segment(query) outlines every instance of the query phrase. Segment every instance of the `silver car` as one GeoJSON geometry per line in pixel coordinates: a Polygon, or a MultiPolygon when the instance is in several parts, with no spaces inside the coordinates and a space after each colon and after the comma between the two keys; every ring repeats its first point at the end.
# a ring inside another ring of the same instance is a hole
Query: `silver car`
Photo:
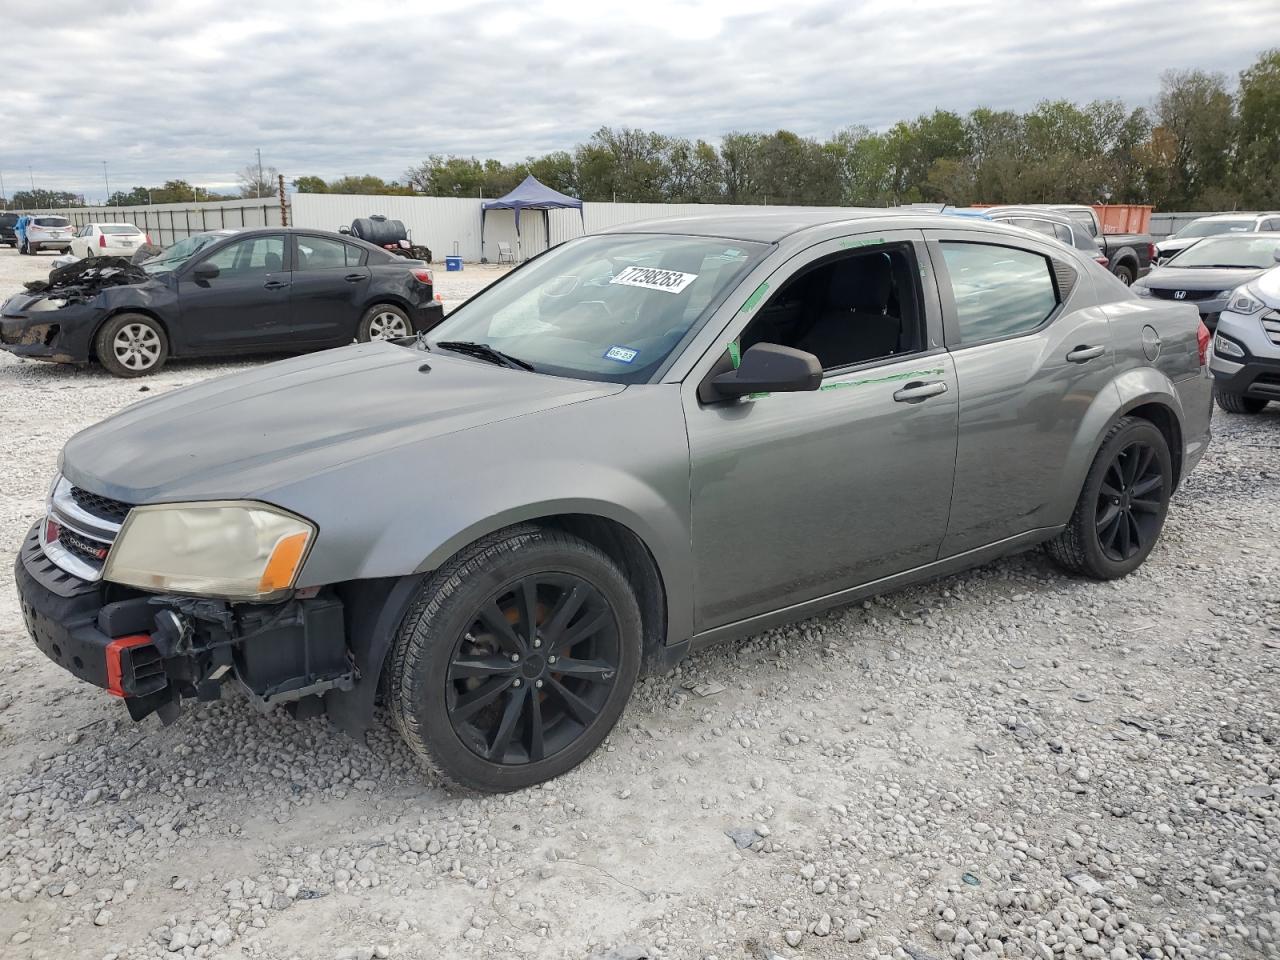
{"type": "Polygon", "coordinates": [[[1219,316],[1236,288],[1250,282],[1275,265],[1280,254],[1280,234],[1264,233],[1237,233],[1206,238],[1177,254],[1131,287],[1138,296],[1194,303],[1210,332],[1216,328],[1219,316]]]}
{"type": "Polygon", "coordinates": [[[122,697],[132,716],[174,720],[184,698],[213,699],[234,688],[262,711],[280,705],[300,716],[323,712],[350,730],[367,726],[379,691],[402,737],[445,781],[489,791],[514,790],[560,774],[586,759],[618,720],[641,668],[659,669],[704,646],[1043,544],[1068,571],[1105,580],[1129,574],[1155,548],[1172,494],[1209,443],[1208,334],[1189,304],[1139,299],[1087,255],[1013,227],[944,215],[845,210],[693,218],[638,224],[568,242],[518,267],[419,338],[359,345],[272,364],[143,401],[74,437],[64,449],[45,517],[30,530],[15,567],[22,606],[37,646],[71,673],[122,697]]]}
{"type": "Polygon", "coordinates": [[[1184,226],[1175,233],[1155,245],[1160,265],[1207,237],[1244,233],[1265,232],[1276,233],[1280,239],[1280,212],[1263,212],[1259,213],[1240,213],[1218,214],[1197,218],[1184,226]]]}
{"type": "Polygon", "coordinates": [[[1258,414],[1272,401],[1280,401],[1280,265],[1233,292],[1226,310],[1221,313],[1213,344],[1211,368],[1215,378],[1215,393],[1219,407],[1231,413],[1258,414]]]}

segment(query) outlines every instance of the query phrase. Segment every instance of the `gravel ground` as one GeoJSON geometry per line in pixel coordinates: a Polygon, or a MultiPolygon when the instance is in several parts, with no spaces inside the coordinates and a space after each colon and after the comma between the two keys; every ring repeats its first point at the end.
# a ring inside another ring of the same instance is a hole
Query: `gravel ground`
{"type": "MultiPolygon", "coordinates": [[[[452,795],[429,782],[388,728],[355,743],[319,721],[259,716],[240,700],[189,707],[177,725],[131,724],[117,702],[56,669],[27,641],[9,575],[0,579],[0,956],[9,957],[312,957],[801,958],[1227,958],[1280,957],[1280,600],[1280,407],[1253,418],[1217,415],[1213,449],[1176,497],[1161,547],[1138,573],[1111,585],[1066,578],[1037,551],[696,655],[673,675],[644,680],[609,743],[581,768],[546,786],[498,798],[452,795]]],[[[72,433],[138,398],[139,383],[0,357],[0,563],[6,565],[41,504],[59,447],[72,433]]],[[[145,385],[163,391],[244,365],[177,363],[145,385]]],[[[469,266],[462,275],[439,274],[446,293],[465,296],[494,273],[469,266]]],[[[0,251],[0,294],[33,266],[0,251]]]]}

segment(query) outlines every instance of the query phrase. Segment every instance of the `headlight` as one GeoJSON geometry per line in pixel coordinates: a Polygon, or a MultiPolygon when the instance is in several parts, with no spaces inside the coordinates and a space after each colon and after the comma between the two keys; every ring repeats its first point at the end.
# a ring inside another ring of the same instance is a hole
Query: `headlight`
{"type": "Polygon", "coordinates": [[[107,558],[103,575],[105,580],[149,590],[251,600],[268,599],[292,587],[317,530],[310,522],[263,503],[213,501],[205,503],[165,504],[132,508],[107,558]]]}
{"type": "Polygon", "coordinates": [[[1152,296],[1152,292],[1150,288],[1144,285],[1134,284],[1129,287],[1138,297],[1148,298],[1152,296]]]}
{"type": "Polygon", "coordinates": [[[1219,334],[1215,337],[1214,344],[1214,352],[1220,356],[1239,357],[1241,358],[1245,356],[1244,350],[1237,344],[1233,341],[1219,334]]]}
{"type": "Polygon", "coordinates": [[[1265,305],[1246,287],[1242,287],[1232,293],[1228,308],[1232,312],[1244,315],[1250,315],[1264,309],[1265,305]]]}

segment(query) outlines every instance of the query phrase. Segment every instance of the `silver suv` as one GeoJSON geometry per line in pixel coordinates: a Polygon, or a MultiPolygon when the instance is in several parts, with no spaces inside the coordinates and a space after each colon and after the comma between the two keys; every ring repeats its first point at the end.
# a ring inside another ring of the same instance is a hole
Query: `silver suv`
{"type": "Polygon", "coordinates": [[[1248,284],[1234,291],[1225,310],[1220,314],[1213,345],[1211,368],[1215,378],[1215,394],[1219,407],[1231,413],[1259,414],[1270,401],[1280,401],[1280,267],[1276,267],[1248,284]]]}
{"type": "Polygon", "coordinates": [[[135,404],[66,444],[44,518],[32,526],[15,565],[21,604],[36,645],[65,670],[122,698],[133,717],[177,718],[183,698],[214,699],[233,689],[261,708],[325,714],[352,730],[370,723],[377,692],[412,751],[450,782],[485,790],[514,790],[566,772],[594,751],[620,716],[643,664],[670,665],[690,651],[1042,544],[1068,572],[1107,580],[1133,572],[1155,548],[1174,491],[1207,449],[1212,404],[1207,332],[1190,304],[1139,299],[1087,255],[1046,237],[981,219],[903,212],[797,210],[637,223],[563,243],[484,289],[423,336],[335,349],[212,380],[135,404]]]}
{"type": "Polygon", "coordinates": [[[33,254],[45,249],[55,249],[65,254],[71,250],[71,242],[75,232],[70,220],[62,216],[44,215],[36,215],[29,218],[20,237],[19,252],[23,254],[33,254]]]}

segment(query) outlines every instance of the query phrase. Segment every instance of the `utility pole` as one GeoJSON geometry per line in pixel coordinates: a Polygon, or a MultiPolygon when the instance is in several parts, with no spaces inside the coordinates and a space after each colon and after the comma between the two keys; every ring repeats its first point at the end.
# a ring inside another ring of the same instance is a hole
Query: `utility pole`
{"type": "Polygon", "coordinates": [[[7,205],[8,201],[6,192],[5,192],[2,172],[0,172],[0,210],[7,209],[7,205]]]}
{"type": "Polygon", "coordinates": [[[104,184],[106,188],[106,198],[104,201],[104,207],[109,206],[110,196],[111,196],[110,192],[108,174],[108,166],[107,161],[103,160],[102,162],[104,170],[104,184]]]}
{"type": "Polygon", "coordinates": [[[32,193],[34,194],[35,190],[33,173],[31,164],[28,168],[29,172],[30,182],[32,193]]]}
{"type": "Polygon", "coordinates": [[[258,174],[256,186],[256,194],[257,198],[261,199],[261,189],[263,177],[261,154],[260,148],[256,150],[257,156],[258,174]]]}

